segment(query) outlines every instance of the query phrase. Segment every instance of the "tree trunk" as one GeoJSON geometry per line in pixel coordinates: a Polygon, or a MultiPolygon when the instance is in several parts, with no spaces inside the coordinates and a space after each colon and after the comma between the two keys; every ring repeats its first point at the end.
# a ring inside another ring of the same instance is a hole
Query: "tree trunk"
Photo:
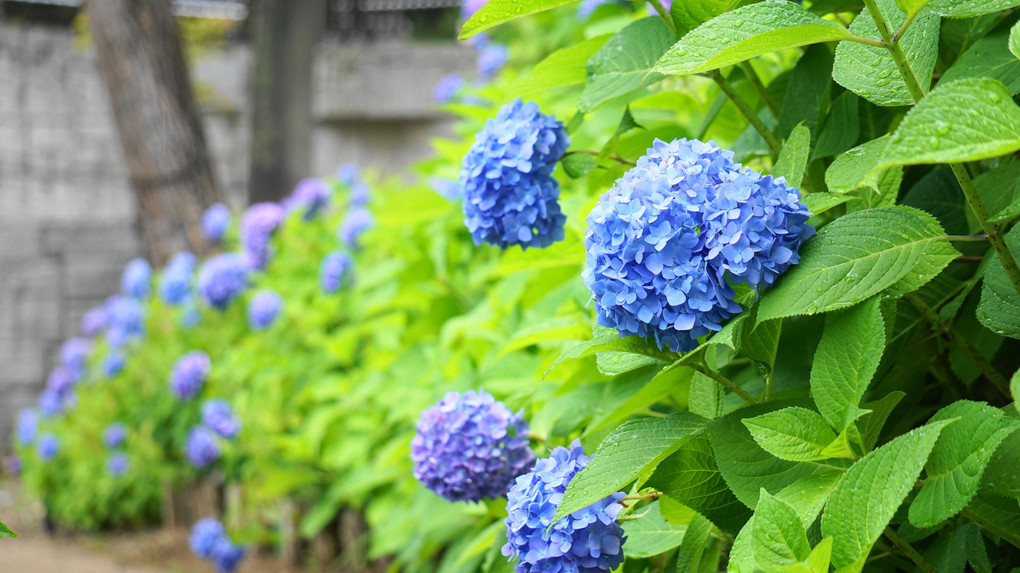
{"type": "Polygon", "coordinates": [[[248,203],[277,200],[287,194],[300,179],[309,176],[312,120],[311,113],[313,52],[322,32],[327,13],[324,0],[262,0],[256,3],[256,22],[255,29],[256,47],[253,104],[254,109],[248,203]]]}
{"type": "Polygon", "coordinates": [[[159,266],[175,252],[187,248],[200,254],[207,248],[200,229],[200,217],[206,207],[222,200],[215,181],[174,18],[171,13],[169,0],[87,0],[86,4],[100,69],[107,84],[132,186],[137,196],[138,230],[151,261],[159,266]]]}

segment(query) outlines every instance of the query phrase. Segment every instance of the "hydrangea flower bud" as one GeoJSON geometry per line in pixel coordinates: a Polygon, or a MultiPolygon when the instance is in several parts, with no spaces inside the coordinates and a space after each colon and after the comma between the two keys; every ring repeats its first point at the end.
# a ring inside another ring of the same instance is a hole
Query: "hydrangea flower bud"
{"type": "Polygon", "coordinates": [[[243,249],[248,256],[249,268],[253,270],[259,270],[264,269],[271,255],[270,240],[274,231],[283,223],[286,213],[282,205],[272,202],[256,203],[249,207],[242,220],[241,233],[241,238],[243,249]]]}
{"type": "Polygon", "coordinates": [[[107,342],[114,347],[119,347],[133,340],[143,337],[145,333],[143,306],[137,299],[121,295],[113,295],[106,300],[103,307],[107,317],[107,342]]]}
{"type": "Polygon", "coordinates": [[[668,143],[656,140],[652,148],[598,202],[589,216],[585,242],[587,267],[582,276],[592,292],[600,325],[617,328],[621,334],[654,338],[658,346],[679,352],[697,347],[697,338],[719,330],[725,320],[741,311],[731,284],[744,282],[755,289],[771,284],[779,274],[798,261],[797,250],[815,230],[805,223],[810,214],[800,201],[798,191],[778,180],[732,162],[732,154],[711,143],[681,139],[668,143]]]}
{"type": "Polygon", "coordinates": [[[192,276],[198,259],[192,253],[185,251],[174,255],[167,264],[160,279],[159,292],[161,299],[170,306],[178,306],[190,301],[192,294],[192,276]]]}
{"type": "Polygon", "coordinates": [[[201,268],[198,277],[199,291],[205,302],[216,309],[223,310],[248,287],[247,270],[241,256],[233,253],[226,253],[214,256],[205,262],[201,268]]]}
{"type": "Polygon", "coordinates": [[[515,478],[525,472],[535,459],[528,442],[528,425],[521,413],[514,413],[486,392],[467,391],[463,394],[450,392],[436,405],[424,411],[417,425],[417,432],[411,443],[411,458],[415,462],[414,476],[428,488],[449,501],[475,501],[503,496],[515,478]]]}
{"type": "Polygon", "coordinates": [[[220,436],[227,439],[232,439],[236,437],[240,430],[240,423],[236,417],[230,405],[227,401],[220,399],[211,399],[203,403],[201,412],[203,424],[215,432],[220,436]]]}
{"type": "Polygon", "coordinates": [[[320,267],[320,285],[323,292],[329,294],[337,292],[343,284],[344,277],[351,268],[351,261],[349,257],[341,251],[335,251],[328,254],[323,260],[320,267]]]}
{"type": "Polygon", "coordinates": [[[207,559],[211,559],[213,555],[213,550],[218,540],[226,535],[223,525],[217,520],[210,518],[205,518],[198,521],[192,528],[189,538],[189,544],[192,551],[200,557],[207,559]]]}
{"type": "Polygon", "coordinates": [[[463,160],[460,179],[464,200],[465,222],[477,246],[484,242],[504,248],[514,245],[523,247],[546,247],[564,238],[564,218],[559,207],[559,184],[551,175],[557,162],[564,154],[569,144],[569,139],[562,123],[553,117],[542,114],[535,103],[524,104],[519,99],[502,107],[495,119],[490,119],[463,160]]]}
{"type": "Polygon", "coordinates": [[[254,295],[250,301],[248,307],[248,313],[249,325],[252,330],[259,331],[267,329],[276,319],[283,307],[283,299],[275,292],[268,290],[262,290],[254,295]]]}
{"type": "Polygon", "coordinates": [[[51,433],[47,433],[40,436],[37,448],[38,456],[44,461],[50,461],[59,453],[60,447],[60,442],[56,435],[51,433]]]}
{"type": "Polygon", "coordinates": [[[304,220],[311,220],[323,209],[328,206],[331,199],[331,191],[324,181],[316,178],[306,178],[298,183],[291,194],[281,202],[286,211],[302,211],[304,220]]]}
{"type": "Polygon", "coordinates": [[[464,78],[459,74],[454,73],[445,76],[438,81],[434,87],[433,92],[433,96],[435,104],[442,104],[447,103],[453,99],[464,84],[464,78]]]}
{"type": "Polygon", "coordinates": [[[79,379],[86,369],[87,362],[92,350],[92,345],[89,340],[82,338],[71,338],[62,345],[60,353],[62,364],[79,379]]]}
{"type": "Polygon", "coordinates": [[[339,237],[344,244],[352,248],[358,248],[360,236],[374,225],[374,220],[370,212],[362,206],[354,206],[348,212],[341,224],[338,230],[339,237]]]}
{"type": "Polygon", "coordinates": [[[105,429],[103,435],[103,441],[107,448],[113,449],[118,447],[123,444],[127,434],[127,429],[123,423],[111,423],[105,429]]]}
{"type": "Polygon", "coordinates": [[[83,334],[88,337],[92,337],[100,333],[106,326],[107,319],[105,310],[101,307],[96,307],[88,311],[82,316],[81,323],[81,329],[83,334]]]}
{"type": "Polygon", "coordinates": [[[530,573],[544,571],[595,573],[608,572],[619,567],[623,560],[622,546],[626,540],[616,518],[622,507],[623,492],[617,492],[585,508],[570,514],[553,523],[552,519],[571,479],[590,462],[584,454],[579,441],[575,440],[569,448],[555,447],[548,458],[538,459],[532,471],[518,478],[507,494],[507,542],[502,549],[503,556],[520,559],[515,566],[517,573],[530,573]]]}
{"type": "Polygon", "coordinates": [[[31,408],[25,408],[19,411],[16,432],[17,443],[22,446],[28,446],[34,439],[38,430],[38,424],[39,418],[37,412],[31,408]]]}
{"type": "Polygon", "coordinates": [[[203,233],[210,242],[217,243],[221,242],[231,224],[232,216],[229,208],[220,202],[209,207],[203,214],[201,224],[203,233]]]}
{"type": "Polygon", "coordinates": [[[172,369],[169,383],[172,390],[177,397],[182,400],[188,400],[195,396],[203,387],[211,366],[210,357],[202,351],[193,351],[185,354],[176,361],[172,369]]]}
{"type": "Polygon", "coordinates": [[[148,297],[150,293],[150,283],[153,271],[151,266],[145,259],[139,258],[135,258],[127,264],[123,273],[121,281],[122,292],[126,295],[139,299],[144,299],[148,297]]]}
{"type": "Polygon", "coordinates": [[[490,80],[503,68],[509,57],[508,49],[505,45],[494,43],[490,43],[479,50],[478,61],[478,76],[483,80],[490,80]]]}
{"type": "Polygon", "coordinates": [[[126,454],[122,452],[113,452],[107,459],[107,472],[113,477],[118,477],[122,476],[128,472],[130,468],[130,460],[126,454]]]}
{"type": "Polygon", "coordinates": [[[220,458],[221,452],[220,447],[215,434],[210,430],[203,426],[197,426],[189,432],[186,442],[186,456],[189,462],[195,467],[200,469],[209,466],[215,462],[220,458]]]}

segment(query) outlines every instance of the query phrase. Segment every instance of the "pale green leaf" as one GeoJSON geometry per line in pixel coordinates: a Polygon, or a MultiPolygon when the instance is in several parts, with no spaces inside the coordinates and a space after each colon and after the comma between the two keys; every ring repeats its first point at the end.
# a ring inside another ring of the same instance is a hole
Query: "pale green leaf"
{"type": "Polygon", "coordinates": [[[846,195],[836,195],[831,193],[821,192],[815,192],[803,196],[801,201],[808,209],[813,214],[817,215],[825,212],[839,205],[857,199],[846,195]]]}
{"type": "Polygon", "coordinates": [[[896,0],[897,4],[902,11],[909,16],[918,13],[927,4],[929,0],[896,0]]]}
{"type": "Polygon", "coordinates": [[[605,102],[661,80],[661,74],[648,73],[676,38],[659,17],[648,17],[631,23],[619,31],[587,61],[587,82],[578,102],[578,109],[585,113],[592,111],[605,102]]]}
{"type": "Polygon", "coordinates": [[[688,33],[665,54],[654,67],[654,71],[668,75],[686,75],[714,70],[750,59],[764,54],[811,44],[846,39],[852,35],[844,27],[814,15],[797,4],[784,0],[766,0],[722,14],[688,33]]]}
{"type": "MultiPolygon", "coordinates": [[[[695,373],[689,368],[679,368],[661,371],[639,390],[628,397],[625,401],[602,418],[592,422],[585,430],[585,435],[596,432],[608,427],[614,427],[635,413],[648,407],[664,398],[690,380],[695,373]]],[[[601,358],[605,353],[597,354],[597,359],[601,358]]],[[[701,414],[691,409],[696,414],[701,414]]]]}
{"type": "Polygon", "coordinates": [[[580,343],[569,348],[560,355],[546,371],[546,375],[560,364],[572,360],[608,351],[625,352],[658,358],[665,363],[671,354],[659,350],[656,346],[641,338],[634,336],[622,337],[617,330],[595,324],[592,329],[594,336],[592,340],[580,343]]]}
{"type": "Polygon", "coordinates": [[[807,560],[811,552],[811,547],[806,534],[805,528],[794,509],[784,502],[770,495],[766,490],[762,489],[755,512],[751,539],[752,551],[756,561],[767,570],[771,570],[807,560]]]}
{"type": "Polygon", "coordinates": [[[957,18],[966,18],[994,13],[1020,5],[1020,0],[931,0],[929,6],[934,12],[942,16],[957,18]]]}
{"type": "Polygon", "coordinates": [[[925,468],[927,477],[919,493],[910,506],[909,513],[910,522],[917,527],[932,527],[953,516],[966,507],[978,490],[984,470],[1000,442],[1018,427],[1016,423],[1006,418],[1001,410],[982,403],[961,400],[945,407],[931,418],[931,422],[960,418],[944,430],[932,451],[925,468]]]}
{"type": "MultiPolygon", "coordinates": [[[[886,48],[844,41],[837,46],[833,71],[833,80],[865,99],[880,106],[900,106],[913,104],[914,100],[891,54],[886,48]]],[[[923,90],[927,92],[937,58],[940,18],[929,9],[922,9],[899,42],[907,57],[907,61],[923,90]]],[[[881,36],[868,10],[863,10],[853,21],[849,29],[853,34],[875,40],[881,40],[881,36]]],[[[896,31],[907,18],[893,0],[877,0],[877,5],[891,29],[896,31]]]]}
{"type": "Polygon", "coordinates": [[[12,531],[3,521],[0,521],[0,539],[5,537],[9,537],[16,538],[17,534],[12,531]]]}
{"type": "Polygon", "coordinates": [[[674,548],[681,544],[687,530],[687,525],[671,525],[661,515],[659,502],[655,501],[645,507],[638,509],[640,517],[624,524],[625,532],[627,537],[626,546],[626,554],[628,558],[644,558],[657,555],[674,548]]]}
{"type": "Polygon", "coordinates": [[[581,178],[591,171],[596,168],[596,160],[593,156],[583,153],[573,153],[567,155],[561,160],[561,164],[566,174],[573,179],[581,178]]]}
{"type": "Polygon", "coordinates": [[[702,556],[711,534],[712,526],[711,522],[699,514],[695,514],[688,525],[683,539],[677,553],[677,573],[699,571],[702,556]]]}
{"type": "Polygon", "coordinates": [[[1018,59],[1020,59],[1020,21],[1019,21],[1013,25],[1010,31],[1008,41],[1008,50],[1018,59]]]}
{"type": "Polygon", "coordinates": [[[778,159],[771,172],[774,177],[785,177],[787,186],[796,188],[800,187],[807,165],[810,153],[811,139],[811,131],[801,123],[794,129],[781,148],[778,159]]]}
{"type": "Polygon", "coordinates": [[[725,392],[721,385],[707,376],[699,372],[695,372],[692,379],[688,399],[688,406],[690,411],[708,419],[715,419],[722,415],[725,392]]]}
{"type": "Polygon", "coordinates": [[[928,214],[908,207],[897,206],[857,211],[846,215],[826,225],[800,251],[800,262],[783,275],[775,286],[763,296],[757,315],[758,322],[782,317],[831,311],[861,302],[893,285],[914,269],[922,257],[934,250],[944,250],[933,245],[937,242],[945,242],[944,232],[936,220],[928,214]]]}
{"type": "Polygon", "coordinates": [[[489,0],[465,22],[459,35],[459,39],[465,39],[485,30],[509,21],[525,16],[576,2],[580,0],[489,0]]]}
{"type": "Polygon", "coordinates": [[[527,75],[518,79],[511,88],[512,93],[521,96],[526,96],[547,89],[583,84],[587,77],[586,65],[589,59],[608,41],[611,36],[607,34],[591,38],[572,46],[555,51],[537,64],[532,69],[527,75]]]}
{"type": "Polygon", "coordinates": [[[621,425],[604,439],[591,459],[591,463],[571,480],[557,509],[554,522],[568,514],[588,506],[619,490],[640,476],[650,474],[659,463],[681,447],[689,439],[705,431],[705,419],[688,412],[679,412],[664,418],[642,418],[629,421],[621,425]]]}
{"type": "Polygon", "coordinates": [[[679,35],[683,35],[704,23],[720,15],[730,11],[740,6],[753,2],[753,0],[701,0],[697,2],[673,2],[670,6],[670,14],[676,25],[679,35]]]}
{"type": "Polygon", "coordinates": [[[742,420],[760,447],[778,458],[791,461],[811,461],[823,459],[822,453],[837,436],[829,425],[817,412],[798,407],[791,407],[742,420]]]}
{"type": "Polygon", "coordinates": [[[950,83],[959,79],[977,77],[984,77],[999,80],[1005,85],[1009,93],[1014,94],[1020,92],[1020,61],[1010,53],[1007,44],[1007,33],[1004,31],[983,37],[970,46],[967,50],[943,75],[940,79],[940,83],[950,83]]]}
{"type": "Polygon", "coordinates": [[[865,188],[877,193],[883,193],[898,190],[903,168],[895,168],[884,171],[873,171],[882,159],[889,140],[887,135],[860,145],[839,155],[828,168],[825,175],[826,186],[834,194],[848,194],[865,188]]]}
{"type": "MultiPolygon", "coordinates": [[[[994,333],[1020,340],[1020,298],[1004,269],[998,256],[989,252],[987,269],[983,281],[980,301],[976,313],[979,321],[994,333]]],[[[1015,257],[1020,253],[1020,227],[1015,226],[1004,237],[1007,246],[1015,257]]]]}
{"type": "Polygon", "coordinates": [[[941,431],[947,422],[938,422],[918,428],[896,438],[860,459],[843,474],[831,495],[821,518],[821,534],[833,537],[832,563],[837,569],[854,564],[866,556],[913,486],[941,431]]]}

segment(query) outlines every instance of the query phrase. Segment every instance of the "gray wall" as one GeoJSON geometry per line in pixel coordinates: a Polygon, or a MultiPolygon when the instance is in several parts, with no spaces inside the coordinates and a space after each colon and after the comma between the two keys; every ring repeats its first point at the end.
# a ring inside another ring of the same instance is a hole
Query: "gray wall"
{"type": "MultiPolygon", "coordinates": [[[[67,29],[0,24],[0,389],[0,453],[9,450],[9,434],[18,409],[33,404],[63,340],[76,335],[81,314],[118,289],[121,267],[141,250],[134,229],[135,206],[108,100],[92,51],[75,48],[75,35],[67,29]]],[[[442,76],[455,71],[470,73],[474,66],[474,52],[457,45],[412,45],[397,43],[365,45],[321,45],[316,61],[312,111],[316,123],[312,145],[312,175],[329,176],[344,161],[383,168],[389,174],[429,155],[429,139],[450,131],[449,119],[431,107],[431,89],[442,76]]],[[[244,204],[250,127],[247,96],[252,52],[242,44],[206,56],[192,68],[218,181],[234,207],[244,204]]]]}

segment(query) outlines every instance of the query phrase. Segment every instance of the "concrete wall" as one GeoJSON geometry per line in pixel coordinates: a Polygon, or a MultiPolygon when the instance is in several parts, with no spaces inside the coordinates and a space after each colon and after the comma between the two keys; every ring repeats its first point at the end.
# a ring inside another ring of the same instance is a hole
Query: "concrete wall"
{"type": "MultiPolygon", "coordinates": [[[[134,229],[135,208],[107,95],[92,52],[75,48],[75,37],[70,30],[31,26],[0,25],[0,366],[0,453],[9,450],[9,433],[18,409],[33,404],[63,340],[77,334],[81,314],[117,290],[122,266],[141,251],[134,229]]],[[[454,45],[322,45],[315,66],[312,175],[331,175],[342,161],[385,168],[390,173],[428,155],[428,140],[449,130],[449,119],[431,108],[431,87],[443,76],[454,71],[467,72],[474,67],[473,51],[454,45]]],[[[247,46],[234,46],[203,58],[192,70],[203,111],[206,133],[219,182],[234,207],[243,205],[248,171],[250,51],[247,46]]]]}

